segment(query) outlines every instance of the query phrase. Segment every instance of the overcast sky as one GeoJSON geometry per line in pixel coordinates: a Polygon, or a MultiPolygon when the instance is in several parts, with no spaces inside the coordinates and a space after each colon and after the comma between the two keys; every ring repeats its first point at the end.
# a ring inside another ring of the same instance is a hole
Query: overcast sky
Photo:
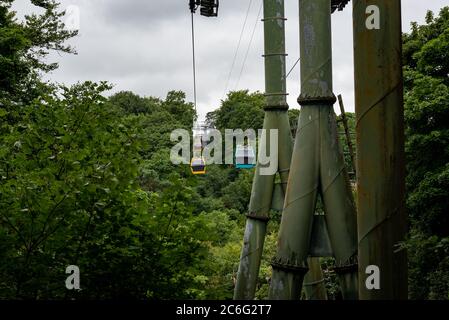
{"type": "MultiPolygon", "coordinates": [[[[78,55],[52,55],[51,60],[59,62],[60,68],[49,76],[51,80],[68,84],[89,80],[97,81],[106,80],[114,85],[112,92],[128,90],[144,96],[154,96],[164,98],[169,90],[181,90],[186,92],[188,101],[193,101],[192,60],[190,18],[187,0],[60,0],[62,10],[74,5],[79,10],[80,24],[79,35],[70,42],[78,50],[78,55]]],[[[251,1],[251,8],[236,62],[231,74],[228,90],[243,89],[264,92],[263,47],[263,25],[257,17],[263,0],[220,0],[219,18],[206,18],[197,14],[195,18],[197,69],[198,112],[202,118],[208,112],[218,108],[224,92],[248,6],[251,1]],[[254,26],[256,26],[252,44],[249,48],[247,61],[243,63],[254,26]]],[[[342,94],[347,110],[354,111],[352,24],[352,4],[343,11],[333,13],[333,65],[335,94],[342,94]]],[[[287,70],[291,67],[299,57],[298,24],[298,0],[285,0],[286,14],[287,70]]],[[[438,12],[441,7],[449,4],[449,0],[402,0],[403,30],[409,32],[411,20],[423,23],[427,9],[438,12]]],[[[299,93],[299,65],[288,77],[289,104],[291,108],[299,108],[296,99],[299,93]]],[[[29,0],[16,0],[14,6],[20,16],[33,10],[29,0]]]]}

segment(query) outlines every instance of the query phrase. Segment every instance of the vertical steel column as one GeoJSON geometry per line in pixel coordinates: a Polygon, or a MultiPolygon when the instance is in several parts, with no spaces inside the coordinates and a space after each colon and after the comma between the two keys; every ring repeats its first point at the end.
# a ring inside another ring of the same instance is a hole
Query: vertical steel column
{"type": "Polygon", "coordinates": [[[300,0],[301,94],[297,101],[302,105],[292,158],[288,183],[279,235],[277,254],[272,263],[273,272],[269,295],[271,299],[296,299],[300,297],[303,279],[308,269],[307,261],[311,238],[313,218],[318,194],[322,196],[327,227],[337,265],[336,271],[339,275],[344,299],[357,299],[357,280],[356,265],[357,243],[356,214],[342,153],[338,141],[335,115],[333,108],[336,98],[332,91],[331,11],[331,0],[300,0]]]}
{"type": "Polygon", "coordinates": [[[360,275],[359,292],[361,299],[407,299],[407,260],[405,251],[397,251],[396,245],[405,238],[406,230],[404,167],[404,140],[403,87],[401,53],[401,0],[359,0],[353,2],[355,81],[355,98],[357,142],[357,187],[359,254],[359,271],[360,275]],[[368,265],[377,265],[380,270],[380,289],[367,290],[365,283],[367,278],[366,269],[368,265]]]}
{"type": "MultiPolygon", "coordinates": [[[[269,144],[270,138],[269,129],[278,129],[278,136],[279,140],[278,147],[278,167],[282,182],[286,185],[292,150],[292,139],[287,111],[288,107],[286,99],[285,34],[284,27],[285,21],[283,0],[264,0],[264,19],[265,55],[265,78],[266,100],[264,126],[263,128],[267,130],[266,139],[259,141],[259,155],[271,148],[269,144]]],[[[274,181],[275,175],[260,175],[261,164],[257,163],[252,189],[240,262],[234,294],[234,299],[253,299],[255,294],[266,231],[266,226],[268,219],[274,187],[274,181]]]]}
{"type": "MultiPolygon", "coordinates": [[[[270,290],[270,299],[300,299],[303,278],[308,271],[307,260],[311,235],[312,222],[319,186],[319,144],[320,132],[319,120],[320,114],[317,106],[302,104],[298,125],[288,184],[278,242],[278,251],[273,263],[273,272],[270,290]]],[[[314,96],[317,98],[324,97],[332,103],[333,95],[331,86],[330,43],[321,37],[330,25],[330,0],[306,1],[300,0],[300,38],[301,58],[300,62],[301,70],[301,99],[314,96]],[[316,77],[317,63],[323,63],[320,76],[316,77]],[[309,84],[310,80],[314,84],[309,84]]]]}

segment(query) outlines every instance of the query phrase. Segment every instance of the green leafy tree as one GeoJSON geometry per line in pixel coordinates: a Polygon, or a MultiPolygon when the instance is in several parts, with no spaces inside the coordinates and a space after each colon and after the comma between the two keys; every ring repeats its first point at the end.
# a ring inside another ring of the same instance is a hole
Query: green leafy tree
{"type": "Polygon", "coordinates": [[[300,109],[294,109],[290,108],[288,111],[289,120],[290,128],[292,129],[292,133],[295,133],[297,128],[298,120],[299,119],[300,109]]]}
{"type": "MultiPolygon", "coordinates": [[[[104,108],[106,100],[100,93],[110,88],[104,84],[85,83],[43,96],[22,109],[22,120],[16,125],[3,124],[9,133],[0,136],[0,232],[2,240],[2,263],[0,267],[1,279],[8,279],[0,285],[0,295],[33,298],[55,297],[61,294],[63,271],[66,266],[73,264],[85,267],[84,260],[90,258],[98,262],[95,255],[85,255],[85,245],[89,244],[93,232],[103,229],[95,243],[99,251],[108,249],[100,239],[107,235],[112,239],[115,232],[126,225],[126,219],[144,210],[136,181],[139,161],[138,157],[139,139],[132,122],[122,121],[119,112],[104,108]]],[[[118,251],[123,243],[116,243],[118,251]]]]}
{"type": "Polygon", "coordinates": [[[405,112],[406,128],[407,184],[407,206],[410,218],[410,237],[406,244],[409,253],[410,275],[410,297],[416,299],[449,299],[449,273],[448,269],[449,235],[449,220],[448,216],[449,200],[449,132],[447,125],[449,118],[449,66],[448,62],[449,42],[449,7],[444,7],[437,18],[429,11],[426,17],[426,24],[419,26],[415,23],[412,24],[412,32],[403,36],[404,48],[405,112]]]}
{"type": "Polygon", "coordinates": [[[176,118],[177,122],[178,122],[185,128],[191,128],[197,116],[192,103],[188,103],[185,101],[186,97],[185,93],[181,91],[170,91],[167,95],[165,100],[163,103],[163,108],[176,118]]]}
{"type": "Polygon", "coordinates": [[[234,209],[241,213],[242,215],[247,213],[247,210],[251,193],[252,182],[254,174],[252,170],[243,170],[245,171],[240,171],[238,177],[233,181],[228,184],[223,190],[223,202],[226,208],[234,209]]]}
{"type": "Polygon", "coordinates": [[[242,91],[236,91],[228,93],[226,100],[222,101],[220,108],[207,114],[206,121],[209,125],[220,130],[229,129],[240,129],[245,130],[251,128],[255,130],[263,128],[263,123],[264,113],[263,109],[265,101],[264,95],[258,92],[253,93],[249,93],[247,89],[242,91]]]}
{"type": "Polygon", "coordinates": [[[128,91],[122,91],[112,95],[108,100],[113,104],[121,108],[125,114],[136,114],[134,115],[143,114],[149,114],[161,110],[162,100],[155,98],[143,98],[136,94],[132,92],[128,91]]]}
{"type": "Polygon", "coordinates": [[[28,102],[37,96],[46,87],[40,80],[40,74],[54,70],[58,67],[58,63],[46,61],[50,52],[76,53],[73,47],[65,44],[66,41],[76,35],[77,31],[66,30],[62,18],[66,12],[58,10],[59,4],[52,0],[30,0],[31,4],[43,10],[43,14],[33,14],[25,16],[25,20],[21,23],[16,19],[15,14],[11,9],[11,5],[15,0],[4,0],[0,4],[0,102],[5,106],[11,105],[11,100],[17,103],[28,102]]]}

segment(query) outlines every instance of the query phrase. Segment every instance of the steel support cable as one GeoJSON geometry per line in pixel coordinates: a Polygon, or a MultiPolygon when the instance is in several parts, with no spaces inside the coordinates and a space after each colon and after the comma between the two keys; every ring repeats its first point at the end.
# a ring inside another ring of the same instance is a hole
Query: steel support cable
{"type": "Polygon", "coordinates": [[[296,62],[294,64],[290,70],[286,75],[284,79],[287,79],[290,74],[299,62],[300,60],[300,58],[298,58],[296,62]]]}
{"type": "Polygon", "coordinates": [[[340,177],[344,171],[346,167],[347,166],[343,165],[338,172],[331,180],[331,181],[326,187],[322,186],[322,190],[323,194],[334,184],[338,177],[340,177]]]}
{"type": "MultiPolygon", "coordinates": [[[[328,190],[337,180],[337,178],[339,178],[341,176],[345,169],[345,168],[344,164],[343,166],[332,180],[327,186],[327,187],[322,186],[322,192],[323,196],[322,196],[324,199],[324,195],[328,190]]],[[[355,248],[355,251],[347,258],[343,260],[344,262],[342,263],[340,259],[340,265],[346,265],[349,263],[350,263],[351,258],[357,253],[357,248],[355,248]]]]}
{"type": "MultiPolygon", "coordinates": [[[[333,185],[346,169],[346,164],[345,166],[344,160],[339,170],[336,174],[331,180],[329,184],[327,186],[321,185],[321,190],[322,200],[325,207],[326,205],[324,199],[324,194],[328,192],[329,188],[333,185]]],[[[357,246],[356,246],[353,252],[346,258],[342,260],[339,260],[337,264],[343,266],[351,265],[352,264],[351,260],[357,253],[357,246]]],[[[338,135],[336,139],[338,143],[338,135]]],[[[322,166],[321,161],[320,162],[320,166],[322,166]]],[[[320,149],[321,147],[321,141],[320,143],[320,149]]],[[[326,212],[325,210],[325,214],[326,216],[326,212]]],[[[320,112],[321,114],[321,109],[320,112]]]]}
{"type": "MultiPolygon", "coordinates": [[[[253,129],[251,127],[253,126],[258,119],[254,117],[248,129],[253,129]]],[[[262,129],[264,129],[263,127],[262,129]]]]}
{"type": "Polygon", "coordinates": [[[194,14],[195,13],[191,12],[191,25],[192,45],[192,52],[193,74],[193,78],[194,98],[194,102],[195,114],[197,111],[197,101],[196,82],[196,68],[195,53],[195,49],[194,22],[194,14]]]}
{"type": "Polygon", "coordinates": [[[253,40],[258,22],[259,22],[260,15],[263,7],[263,1],[261,0],[261,2],[258,13],[253,29],[251,36],[245,55],[243,62],[238,79],[236,84],[235,89],[236,90],[239,84],[248,56],[253,40]]]}
{"type": "MultiPolygon", "coordinates": [[[[269,212],[271,209],[271,203],[270,206],[267,207],[267,206],[257,208],[256,210],[253,210],[253,212],[259,212],[263,210],[268,209],[267,211],[269,212]]],[[[257,118],[254,118],[251,123],[251,126],[255,123],[256,119],[257,118]]],[[[262,130],[270,130],[273,128],[268,129],[262,128],[262,130]]],[[[257,220],[251,217],[246,216],[254,220],[257,220]]],[[[251,129],[250,127],[249,129],[251,129]]],[[[259,143],[260,145],[260,142],[259,143]]]]}
{"type": "Polygon", "coordinates": [[[314,122],[319,120],[319,115],[318,117],[310,120],[306,124],[301,127],[297,128],[297,133],[298,131],[297,136],[298,134],[298,133],[306,127],[314,122]]]}
{"type": "Polygon", "coordinates": [[[327,64],[332,62],[332,57],[330,56],[329,58],[325,60],[322,64],[317,67],[315,71],[312,72],[301,80],[301,84],[302,84],[315,74],[327,64]]]}
{"type": "Polygon", "coordinates": [[[313,193],[314,191],[318,190],[319,186],[319,184],[316,184],[313,188],[299,196],[295,198],[291,201],[285,204],[284,209],[285,209],[295,202],[306,197],[313,193]]]}
{"type": "MultiPolygon", "coordinates": [[[[356,128],[357,128],[364,117],[377,106],[385,99],[391,94],[397,90],[397,88],[402,84],[398,83],[389,90],[380,98],[364,111],[356,120],[356,128]]],[[[389,213],[367,231],[364,235],[359,238],[358,242],[359,244],[364,241],[364,239],[382,225],[392,218],[399,209],[397,206],[394,211],[391,213],[389,213]]]]}
{"type": "MultiPolygon", "coordinates": [[[[288,207],[295,202],[309,195],[315,191],[319,188],[319,184],[316,184],[312,189],[301,195],[295,198],[291,201],[287,203],[285,203],[284,208],[284,209],[288,207]]],[[[305,124],[299,128],[298,127],[298,132],[299,132],[309,125],[316,121],[317,121],[321,118],[319,116],[310,120],[305,124]]]]}
{"type": "Polygon", "coordinates": [[[372,227],[359,239],[358,243],[360,243],[371,233],[376,229],[385,223],[389,220],[399,211],[399,207],[397,207],[392,211],[393,212],[388,214],[384,217],[372,227]]]}
{"type": "Polygon", "coordinates": [[[363,112],[356,120],[355,127],[357,128],[361,120],[375,107],[379,104],[391,94],[396,91],[396,90],[401,84],[402,83],[398,83],[388,91],[380,98],[363,112]]]}
{"type": "Polygon", "coordinates": [[[238,43],[233,59],[231,66],[230,72],[229,72],[224,91],[223,90],[222,100],[223,100],[229,85],[230,79],[232,75],[232,72],[234,68],[238,53],[238,52],[240,48],[241,42],[243,35],[247,22],[250,10],[252,4],[252,0],[250,0],[249,3],[246,14],[244,22],[240,35],[238,42],[238,43]]]}
{"type": "Polygon", "coordinates": [[[262,248],[261,249],[259,245],[257,248],[249,252],[245,255],[240,258],[240,262],[241,261],[245,258],[257,252],[258,250],[259,252],[262,248]]]}

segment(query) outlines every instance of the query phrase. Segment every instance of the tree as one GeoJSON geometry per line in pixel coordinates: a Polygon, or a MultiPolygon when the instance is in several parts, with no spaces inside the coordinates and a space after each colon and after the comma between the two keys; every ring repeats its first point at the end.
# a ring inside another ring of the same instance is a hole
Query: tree
{"type": "Polygon", "coordinates": [[[149,114],[161,110],[162,101],[160,99],[149,97],[151,98],[143,98],[138,95],[133,93],[129,91],[122,91],[110,96],[109,100],[112,104],[117,106],[121,108],[125,114],[136,114],[134,115],[143,114],[149,114]]]}
{"type": "Polygon", "coordinates": [[[11,11],[11,5],[14,0],[4,0],[0,5],[0,103],[5,106],[11,105],[11,100],[17,103],[28,102],[37,96],[46,87],[40,80],[40,74],[57,69],[58,64],[46,62],[46,58],[51,51],[69,53],[75,53],[74,49],[64,42],[76,35],[78,31],[67,31],[62,20],[65,12],[58,11],[59,4],[53,0],[31,0],[32,4],[44,10],[42,14],[33,14],[25,16],[25,22],[18,22],[15,17],[15,13],[11,11]]]}
{"type": "Polygon", "coordinates": [[[406,245],[409,253],[410,281],[410,297],[416,299],[449,299],[449,258],[449,214],[449,130],[447,126],[449,119],[449,66],[448,62],[449,42],[449,6],[440,10],[439,16],[435,18],[432,12],[428,12],[425,25],[419,26],[415,23],[412,24],[412,33],[404,35],[404,72],[406,139],[407,173],[407,207],[410,218],[410,235],[406,245]]]}
{"type": "Polygon", "coordinates": [[[294,109],[290,108],[288,111],[289,120],[290,126],[293,132],[296,132],[298,121],[300,113],[300,109],[294,109]]]}
{"type": "Polygon", "coordinates": [[[193,123],[196,119],[197,116],[192,103],[188,103],[185,101],[186,97],[185,93],[181,91],[170,91],[167,95],[165,100],[163,104],[163,108],[176,118],[176,121],[180,123],[183,127],[192,128],[193,123]]]}
{"type": "Polygon", "coordinates": [[[262,129],[263,125],[264,112],[263,110],[265,99],[263,95],[259,92],[249,93],[247,89],[242,91],[236,91],[228,93],[226,100],[222,101],[220,108],[207,114],[206,121],[209,125],[220,130],[231,129],[240,129],[245,130],[250,128],[255,130],[262,129]]]}
{"type": "Polygon", "coordinates": [[[51,298],[62,297],[63,287],[59,285],[65,276],[61,271],[68,265],[79,265],[84,272],[89,273],[86,263],[90,259],[98,262],[100,256],[112,250],[117,251],[128,242],[128,238],[115,238],[116,231],[126,227],[134,215],[145,213],[145,200],[137,185],[139,139],[133,121],[123,121],[118,111],[104,108],[106,99],[100,94],[111,87],[104,84],[94,84],[90,82],[44,95],[22,108],[22,119],[17,125],[6,124],[7,133],[0,136],[0,230],[2,262],[0,269],[1,279],[6,279],[0,286],[0,297],[51,298]],[[106,246],[114,239],[115,248],[106,246]]]}
{"type": "Polygon", "coordinates": [[[0,91],[0,299],[99,299],[120,298],[149,299],[228,297],[232,287],[232,266],[237,263],[242,228],[236,211],[224,209],[221,190],[239,176],[231,169],[215,168],[215,178],[209,180],[190,176],[188,166],[174,166],[169,159],[171,131],[179,128],[191,130],[196,115],[192,104],[185,101],[185,93],[170,91],[165,99],[141,97],[131,92],[119,92],[108,99],[103,95],[111,88],[108,84],[87,82],[68,87],[41,82],[40,76],[58,66],[54,63],[47,63],[46,56],[52,50],[73,53],[73,49],[63,43],[76,33],[64,30],[57,2],[44,0],[31,2],[44,10],[44,14],[28,16],[23,23],[18,23],[10,9],[12,0],[0,4],[0,91]],[[67,265],[80,266],[82,291],[67,291],[64,285],[67,265]],[[222,247],[229,248],[223,254],[222,247]],[[221,183],[214,187],[214,181],[221,183]]]}

